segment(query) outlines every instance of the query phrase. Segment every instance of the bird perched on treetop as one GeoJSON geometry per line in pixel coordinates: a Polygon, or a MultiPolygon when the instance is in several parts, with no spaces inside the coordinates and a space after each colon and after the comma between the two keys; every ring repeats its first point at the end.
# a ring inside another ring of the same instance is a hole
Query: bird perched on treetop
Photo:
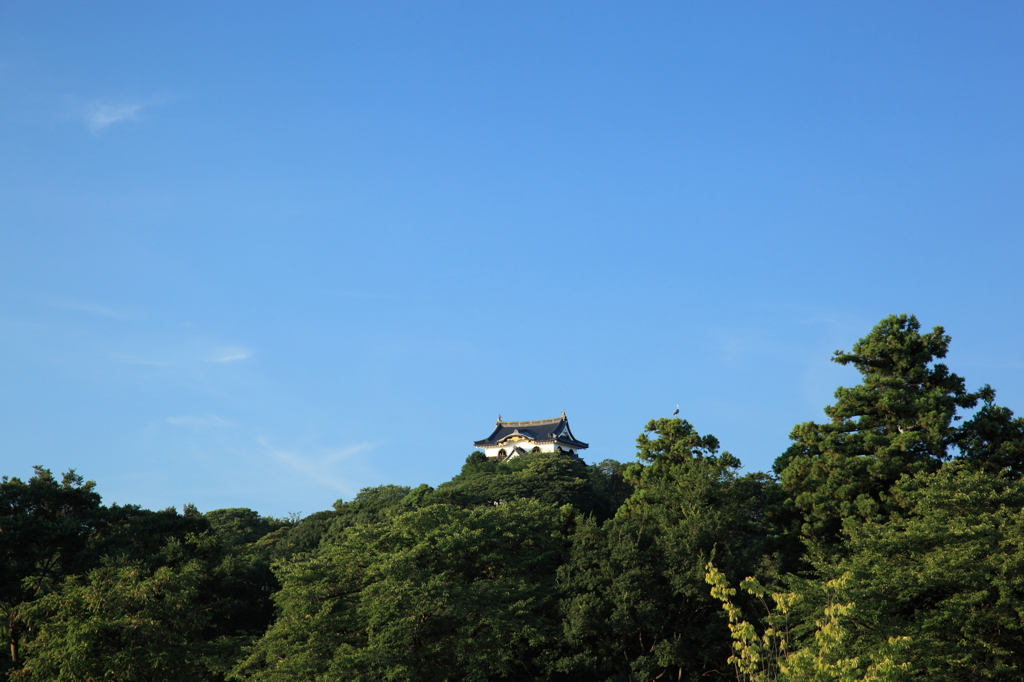
{"type": "Polygon", "coordinates": [[[672,414],[672,416],[675,416],[679,414],[679,406],[677,403],[676,408],[672,414]]]}

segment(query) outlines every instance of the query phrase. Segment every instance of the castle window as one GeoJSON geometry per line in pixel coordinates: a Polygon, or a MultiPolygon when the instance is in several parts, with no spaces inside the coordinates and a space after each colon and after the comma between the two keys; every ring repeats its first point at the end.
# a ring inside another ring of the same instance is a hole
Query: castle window
{"type": "Polygon", "coordinates": [[[507,456],[506,450],[502,449],[498,451],[497,457],[499,461],[505,460],[507,456]]]}

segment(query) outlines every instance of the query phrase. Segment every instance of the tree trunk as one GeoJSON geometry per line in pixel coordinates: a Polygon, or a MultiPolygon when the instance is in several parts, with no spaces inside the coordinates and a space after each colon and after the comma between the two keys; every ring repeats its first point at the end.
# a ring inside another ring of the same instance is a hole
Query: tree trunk
{"type": "Polygon", "coordinates": [[[11,659],[14,664],[18,664],[18,639],[16,621],[12,614],[8,621],[8,632],[10,649],[11,659]]]}

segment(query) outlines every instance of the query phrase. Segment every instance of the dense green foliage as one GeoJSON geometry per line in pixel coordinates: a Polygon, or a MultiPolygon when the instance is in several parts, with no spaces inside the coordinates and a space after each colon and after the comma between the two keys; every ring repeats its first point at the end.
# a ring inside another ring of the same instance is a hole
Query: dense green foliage
{"type": "Polygon", "coordinates": [[[185,680],[268,682],[503,680],[597,681],[765,680],[1020,680],[1024,670],[1024,420],[996,403],[992,387],[970,391],[942,362],[951,341],[940,327],[923,334],[914,316],[888,317],[835,361],[859,370],[862,383],[838,390],[824,422],[799,424],[771,473],[742,473],[740,461],[683,419],[653,419],[637,439],[637,462],[587,464],[564,455],[537,453],[499,463],[473,452],[458,475],[437,487],[379,486],[304,519],[271,519],[248,509],[161,511],[103,505],[91,483],[70,470],[60,481],[40,466],[29,480],[0,480],[0,629],[7,644],[0,675],[12,681],[185,680]]]}

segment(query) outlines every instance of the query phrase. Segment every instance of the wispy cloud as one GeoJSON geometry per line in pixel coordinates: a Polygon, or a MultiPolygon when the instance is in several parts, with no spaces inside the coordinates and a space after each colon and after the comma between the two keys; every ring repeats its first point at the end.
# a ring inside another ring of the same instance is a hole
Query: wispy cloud
{"type": "Polygon", "coordinates": [[[225,347],[216,350],[212,355],[204,359],[208,362],[223,363],[230,363],[245,360],[256,354],[254,350],[238,347],[225,347]]]}
{"type": "Polygon", "coordinates": [[[91,132],[95,135],[113,124],[137,119],[139,114],[147,105],[143,103],[134,103],[130,104],[96,104],[88,114],[87,121],[91,132]]]}
{"type": "Polygon", "coordinates": [[[371,450],[377,446],[371,443],[364,443],[331,451],[322,456],[316,457],[303,456],[295,452],[273,448],[265,438],[260,438],[259,442],[270,452],[273,457],[290,468],[305,474],[318,483],[339,491],[346,495],[352,495],[356,492],[351,485],[334,473],[333,469],[341,461],[371,450]]]}
{"type": "Polygon", "coordinates": [[[401,297],[388,294],[383,294],[367,292],[351,291],[341,291],[339,292],[331,292],[332,296],[343,298],[372,299],[397,299],[401,297]]]}
{"type": "Polygon", "coordinates": [[[190,350],[186,348],[169,348],[164,344],[158,344],[159,349],[154,352],[144,350],[140,353],[113,353],[112,357],[121,362],[129,364],[165,367],[194,368],[203,363],[212,363],[225,364],[243,361],[252,357],[256,354],[256,350],[235,346],[223,346],[205,352],[195,348],[190,350]]]}
{"type": "Polygon", "coordinates": [[[138,120],[144,111],[166,103],[171,99],[165,95],[156,95],[148,98],[113,101],[94,101],[81,106],[81,110],[87,125],[91,133],[96,136],[113,125],[138,120]]]}
{"type": "Polygon", "coordinates": [[[177,426],[216,426],[225,425],[231,423],[229,420],[213,414],[205,415],[189,415],[183,416],[167,417],[166,421],[170,424],[177,426]]]}
{"type": "Polygon", "coordinates": [[[89,302],[75,300],[62,298],[52,298],[47,301],[52,305],[57,307],[109,318],[124,318],[125,314],[110,307],[89,302]]]}
{"type": "Polygon", "coordinates": [[[26,295],[28,299],[36,303],[57,308],[79,312],[102,317],[122,319],[128,317],[126,313],[109,306],[88,301],[62,296],[56,296],[39,293],[26,295]]]}
{"type": "Polygon", "coordinates": [[[4,317],[0,317],[0,327],[27,329],[40,329],[46,326],[38,322],[16,319],[4,317]]]}
{"type": "Polygon", "coordinates": [[[128,364],[155,366],[170,366],[176,364],[169,361],[158,360],[154,359],[122,354],[114,354],[113,358],[121,362],[128,364]]]}

